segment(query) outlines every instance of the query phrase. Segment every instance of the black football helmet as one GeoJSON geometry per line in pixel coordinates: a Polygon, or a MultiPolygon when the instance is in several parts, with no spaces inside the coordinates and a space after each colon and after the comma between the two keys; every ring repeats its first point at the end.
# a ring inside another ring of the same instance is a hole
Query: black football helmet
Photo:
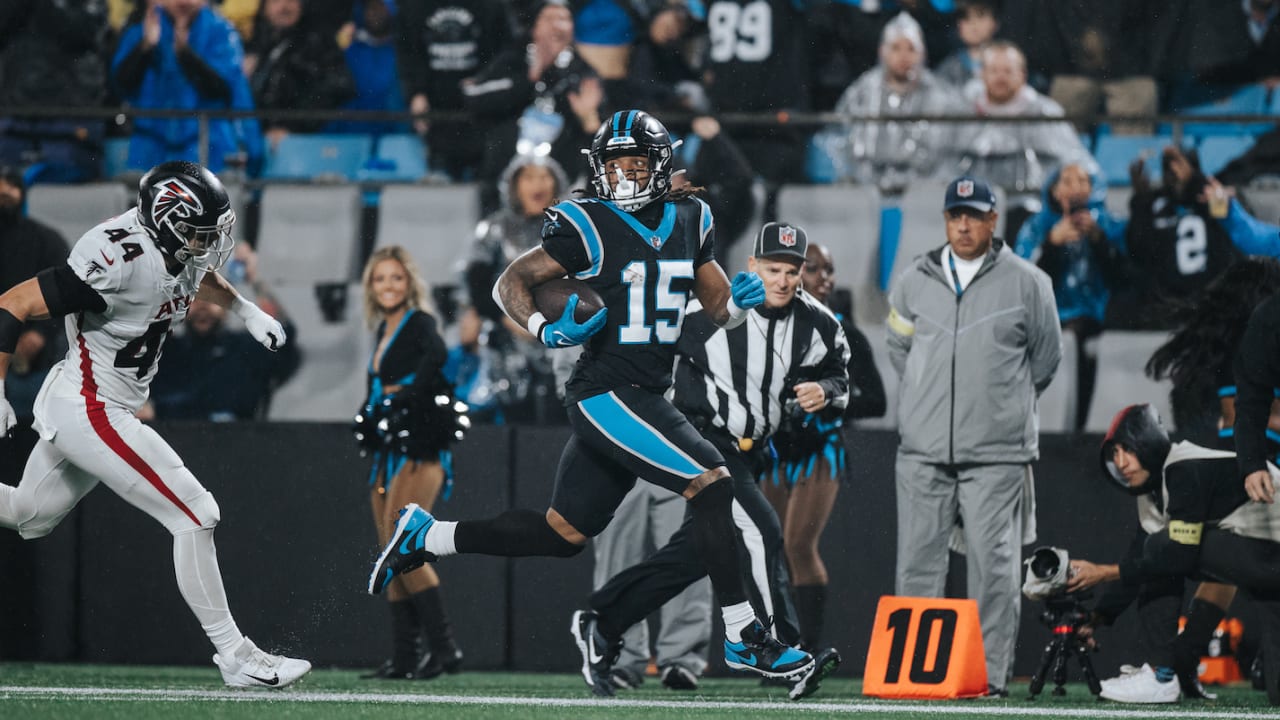
{"type": "Polygon", "coordinates": [[[679,146],[679,141],[673,143],[670,135],[662,123],[644,111],[628,110],[615,113],[603,123],[593,138],[590,149],[586,151],[592,173],[592,184],[598,196],[611,201],[626,212],[633,212],[656,200],[663,198],[670,189],[673,163],[673,150],[679,146]],[[605,163],[614,157],[645,155],[649,160],[650,177],[644,188],[620,173],[615,187],[610,184],[606,174],[605,163]]]}
{"type": "Polygon", "coordinates": [[[1102,443],[1100,460],[1105,473],[1132,494],[1139,495],[1154,491],[1158,487],[1164,464],[1171,449],[1171,442],[1155,408],[1148,404],[1139,404],[1126,407],[1116,415],[1102,443]],[[1129,487],[1128,483],[1112,461],[1113,447],[1119,445],[1136,456],[1150,476],[1146,483],[1136,488],[1129,487]]]}
{"type": "Polygon", "coordinates": [[[188,267],[209,271],[218,270],[229,258],[235,243],[230,233],[236,220],[227,191],[217,177],[206,168],[188,161],[169,161],[156,166],[143,176],[139,184],[138,215],[140,221],[162,252],[188,267]]]}

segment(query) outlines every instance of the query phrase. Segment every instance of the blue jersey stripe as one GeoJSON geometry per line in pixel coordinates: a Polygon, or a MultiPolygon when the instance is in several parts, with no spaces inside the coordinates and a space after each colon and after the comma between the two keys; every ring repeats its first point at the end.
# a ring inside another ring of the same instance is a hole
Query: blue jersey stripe
{"type": "Polygon", "coordinates": [[[575,273],[574,276],[579,279],[584,279],[597,276],[601,271],[603,263],[603,247],[599,234],[590,218],[582,208],[573,202],[563,202],[552,208],[558,211],[577,229],[582,240],[591,264],[587,270],[575,273]]]}
{"type": "Polygon", "coordinates": [[[587,419],[612,442],[638,458],[664,471],[692,479],[707,471],[678,447],[671,443],[657,430],[630,411],[612,391],[581,400],[578,405],[587,419]]]}
{"type": "Polygon", "coordinates": [[[622,210],[609,201],[602,201],[601,204],[610,209],[620,218],[635,232],[643,238],[645,242],[659,251],[670,237],[674,229],[677,215],[677,209],[675,204],[669,202],[665,204],[662,220],[657,229],[649,229],[637,220],[632,214],[622,210]]]}

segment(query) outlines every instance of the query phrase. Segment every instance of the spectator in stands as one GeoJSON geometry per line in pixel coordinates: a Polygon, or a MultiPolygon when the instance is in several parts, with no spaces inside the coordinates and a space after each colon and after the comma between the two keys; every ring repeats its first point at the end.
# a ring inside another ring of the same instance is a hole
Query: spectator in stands
{"type": "Polygon", "coordinates": [[[804,290],[833,311],[843,328],[850,352],[847,364],[850,397],[842,414],[787,416],[771,442],[778,455],[765,473],[760,487],[780,518],[803,648],[824,648],[823,632],[829,575],[819,552],[819,541],[832,511],[841,483],[852,481],[846,450],[845,423],[860,418],[882,417],[886,410],[885,389],[867,337],[854,324],[850,297],[835,291],[835,267],[828,247],[816,243],[807,245],[801,277],[804,290]],[[849,307],[840,307],[843,300],[849,300],[849,307]]]}
{"type": "Polygon", "coordinates": [[[505,420],[501,401],[506,389],[498,368],[505,359],[488,347],[488,334],[494,325],[493,321],[481,317],[474,307],[467,306],[458,313],[458,344],[449,350],[447,361],[442,371],[446,379],[454,385],[457,398],[467,404],[469,417],[473,423],[504,424],[505,420]]]}
{"type": "Polygon", "coordinates": [[[1130,202],[1130,219],[1126,234],[1129,259],[1142,272],[1134,274],[1134,280],[1123,301],[1110,303],[1107,325],[1113,327],[1152,329],[1170,329],[1174,320],[1165,306],[1170,299],[1186,299],[1194,297],[1223,270],[1243,254],[1272,254],[1276,252],[1276,238],[1256,235],[1244,222],[1222,223],[1221,219],[1230,219],[1230,204],[1219,199],[1221,218],[1214,217],[1205,191],[1207,180],[1201,172],[1196,152],[1171,145],[1163,149],[1161,183],[1153,188],[1147,177],[1143,159],[1135,160],[1130,169],[1133,192],[1130,202]]]}
{"type": "Polygon", "coordinates": [[[897,455],[897,595],[942,597],[947,574],[949,541],[959,518],[968,561],[968,594],[978,602],[991,695],[1007,696],[1020,613],[1021,545],[1035,537],[1035,494],[1030,492],[1030,463],[1039,456],[1035,400],[1051,383],[1061,358],[1060,328],[1050,280],[1042,271],[1014,255],[994,235],[997,217],[994,191],[982,180],[961,176],[948,185],[944,205],[947,245],[916,258],[912,268],[898,275],[889,297],[888,342],[890,357],[900,378],[899,426],[901,437],[897,455]]]}
{"type": "MultiPolygon", "coordinates": [[[[397,0],[356,0],[352,18],[339,33],[339,45],[345,45],[344,56],[355,85],[356,96],[341,106],[348,110],[404,111],[406,106],[402,95],[395,46],[397,30],[398,10],[397,0]]],[[[326,127],[326,131],[376,134],[408,132],[409,127],[406,123],[377,121],[335,121],[326,127]]]]}
{"type": "MultiPolygon", "coordinates": [[[[304,0],[263,0],[255,25],[254,35],[244,59],[244,73],[249,79],[255,101],[260,110],[334,110],[355,97],[357,88],[345,60],[332,35],[321,34],[304,19],[304,0]]],[[[263,119],[265,135],[274,147],[282,137],[292,132],[315,132],[326,123],[322,120],[288,120],[267,116],[263,119]]]]}
{"type": "Polygon", "coordinates": [[[1216,217],[1221,211],[1221,204],[1226,204],[1226,217],[1217,218],[1238,247],[1248,248],[1248,254],[1280,258],[1280,226],[1259,220],[1249,213],[1236,197],[1234,188],[1225,187],[1216,177],[1207,176],[1201,199],[1210,206],[1211,214],[1216,217]],[[1218,213],[1213,212],[1215,204],[1218,208],[1218,213]]]}
{"type": "MultiPolygon", "coordinates": [[[[706,4],[710,45],[704,70],[704,81],[713,114],[732,113],[777,113],[782,120],[791,111],[808,111],[811,107],[811,41],[807,32],[807,0],[761,0],[761,4],[738,0],[712,0],[706,4]]],[[[779,187],[783,184],[803,181],[805,152],[809,133],[782,123],[730,127],[729,134],[744,151],[757,175],[762,177],[766,186],[765,218],[774,218],[779,187]]]]}
{"type": "MultiPolygon", "coordinates": [[[[1070,115],[1154,115],[1157,110],[1157,87],[1148,62],[1150,42],[1158,42],[1152,3],[1148,0],[1078,0],[1072,3],[1049,0],[1036,3],[1038,18],[1025,45],[1031,66],[1051,78],[1049,94],[1070,115]]],[[[1142,134],[1151,132],[1150,124],[1112,123],[1112,133],[1142,134]]],[[[1077,125],[1080,131],[1089,130],[1088,125],[1077,125]]]]}
{"type": "Polygon", "coordinates": [[[878,45],[884,26],[900,12],[906,11],[922,26],[925,46],[932,49],[938,59],[950,55],[956,43],[954,13],[957,4],[950,0],[843,0],[839,2],[805,3],[810,22],[799,32],[809,38],[813,55],[812,73],[815,77],[814,108],[821,110],[832,108],[842,92],[857,78],[878,62],[878,45]]]}
{"type": "MultiPolygon", "coordinates": [[[[30,106],[95,107],[101,103],[106,83],[105,59],[106,7],[103,0],[89,0],[76,3],[48,0],[12,4],[12,9],[0,13],[0,107],[6,115],[30,106]]],[[[100,176],[99,160],[104,127],[101,119],[0,117],[0,164],[40,166],[34,176],[44,182],[80,182],[100,176]]]]}
{"type": "Polygon", "coordinates": [[[621,96],[633,98],[636,105],[652,112],[673,113],[707,113],[709,108],[706,92],[694,67],[696,60],[693,49],[699,28],[686,4],[671,0],[656,9],[646,23],[647,32],[639,38],[632,49],[625,88],[620,90],[621,96]]]}
{"type": "MultiPolygon", "coordinates": [[[[893,117],[898,115],[959,114],[965,112],[964,103],[959,94],[932,74],[925,65],[926,53],[921,26],[904,11],[886,25],[880,43],[880,63],[865,73],[848,88],[837,104],[836,112],[851,116],[893,117]]],[[[875,183],[885,194],[900,194],[914,178],[934,175],[938,167],[940,156],[949,147],[954,126],[942,123],[914,122],[853,122],[846,127],[849,159],[848,177],[859,183],[875,183]]]]}
{"type": "MultiPolygon", "coordinates": [[[[461,83],[463,79],[474,75],[512,45],[510,25],[503,0],[401,0],[397,45],[399,70],[410,109],[414,113],[433,111],[461,113],[466,110],[461,83]]],[[[455,180],[471,180],[477,174],[484,152],[486,136],[469,117],[449,120],[414,121],[415,132],[425,135],[432,168],[446,173],[455,180]]]]}
{"type": "Polygon", "coordinates": [[[503,390],[501,399],[507,419],[545,422],[549,416],[561,414],[552,406],[556,403],[548,349],[510,320],[492,298],[492,289],[498,277],[517,256],[540,244],[544,210],[566,196],[569,182],[559,164],[549,156],[526,154],[514,156],[504,172],[499,192],[504,207],[488,216],[478,224],[465,271],[465,282],[473,308],[492,328],[487,334],[487,347],[497,353],[498,363],[491,368],[503,390]]]}
{"type": "Polygon", "coordinates": [[[1106,182],[1097,174],[1092,175],[1081,165],[1072,163],[1051,174],[1043,193],[1041,210],[1026,221],[1018,231],[1015,250],[1018,255],[1037,264],[1052,279],[1059,319],[1063,329],[1074,333],[1077,341],[1077,430],[1082,428],[1093,392],[1097,361],[1095,340],[1102,330],[1111,287],[1126,282],[1125,223],[1112,218],[1105,208],[1106,182]]]}
{"type": "Polygon", "coordinates": [[[632,47],[637,38],[639,19],[632,17],[633,7],[631,3],[614,0],[581,0],[574,4],[575,47],[578,53],[596,72],[604,83],[607,93],[611,93],[615,83],[619,83],[627,77],[632,47]]]}
{"type": "MultiPolygon", "coordinates": [[[[0,166],[0,294],[44,269],[64,264],[70,252],[66,242],[56,230],[23,215],[25,189],[21,173],[14,166],[0,166]]],[[[21,423],[31,423],[34,399],[49,370],[66,352],[65,332],[60,319],[28,322],[19,336],[11,361],[5,383],[7,397],[15,409],[21,423]]]]}
{"type": "MultiPolygon", "coordinates": [[[[360,413],[371,429],[361,442],[374,452],[368,479],[371,505],[379,542],[385,544],[395,532],[399,509],[412,502],[424,508],[432,507],[438,496],[449,497],[453,483],[451,454],[448,449],[453,430],[436,425],[435,396],[451,392],[442,372],[448,354],[434,315],[426,308],[430,296],[414,261],[402,246],[386,246],[375,251],[366,264],[362,276],[365,318],[375,330],[375,348],[368,367],[368,395],[360,413]]],[[[385,590],[392,617],[392,657],[368,677],[395,679],[425,679],[460,671],[463,657],[454,640],[452,626],[443,605],[439,576],[430,564],[391,578],[385,590]],[[420,644],[425,634],[426,648],[420,644]]]]}
{"type": "MultiPolygon", "coordinates": [[[[112,79],[121,97],[133,107],[151,109],[192,110],[253,109],[252,97],[241,71],[243,52],[240,39],[230,24],[199,0],[147,0],[145,8],[135,12],[135,19],[125,28],[112,63],[112,79]]],[[[201,155],[199,122],[190,112],[172,117],[135,118],[127,162],[130,168],[145,169],[169,159],[197,160],[201,155]]],[[[261,138],[255,120],[209,119],[208,168],[217,173],[229,158],[244,154],[251,165],[262,158],[261,138]]]]}
{"type": "Polygon", "coordinates": [[[537,6],[529,32],[528,45],[521,44],[502,53],[462,85],[466,106],[479,120],[471,130],[485,138],[484,157],[480,171],[482,212],[491,212],[501,207],[497,191],[499,178],[513,154],[551,155],[562,167],[577,172],[586,167],[581,154],[601,122],[603,87],[597,73],[573,50],[574,28],[572,16],[564,0],[546,0],[537,6]]]}
{"type": "Polygon", "coordinates": [[[156,373],[150,399],[157,419],[203,420],[221,422],[236,420],[265,419],[273,390],[295,374],[301,360],[294,327],[284,315],[275,315],[292,341],[275,353],[266,350],[247,331],[230,329],[226,323],[226,309],[212,303],[195,301],[189,309],[184,332],[174,334],[166,343],[164,350],[166,361],[156,373]]]}
{"type": "Polygon", "coordinates": [[[732,267],[733,249],[752,220],[757,202],[753,193],[754,175],[749,161],[741,149],[722,129],[718,121],[708,115],[693,118],[690,130],[691,135],[677,151],[676,167],[686,169],[672,178],[673,188],[691,185],[706,188],[702,196],[711,208],[717,221],[715,253],[718,261],[725,267],[732,267]]]}
{"type": "Polygon", "coordinates": [[[1223,86],[1235,87],[1263,81],[1270,89],[1280,85],[1280,5],[1276,0],[1241,0],[1243,1],[1203,5],[1203,14],[1194,17],[1204,29],[1192,58],[1197,82],[1223,86]]]}
{"type": "Polygon", "coordinates": [[[962,46],[943,60],[934,71],[937,76],[957,89],[963,89],[970,81],[981,81],[981,62],[982,48],[995,37],[1000,27],[997,11],[998,0],[961,0],[957,3],[956,16],[956,30],[962,46]]]}
{"type": "MultiPolygon", "coordinates": [[[[1003,123],[987,121],[960,126],[956,144],[960,157],[959,169],[963,173],[983,177],[1008,192],[1005,234],[1014,237],[1023,220],[1038,209],[1039,195],[1049,171],[1056,165],[1075,162],[1095,173],[1098,166],[1069,123],[1059,120],[1040,123],[1003,123]]],[[[969,84],[965,92],[975,114],[990,119],[1005,117],[1033,117],[1060,118],[1063,114],[1062,106],[1028,86],[1026,60],[1020,49],[1009,42],[997,41],[988,45],[982,52],[982,83],[969,84]]]]}

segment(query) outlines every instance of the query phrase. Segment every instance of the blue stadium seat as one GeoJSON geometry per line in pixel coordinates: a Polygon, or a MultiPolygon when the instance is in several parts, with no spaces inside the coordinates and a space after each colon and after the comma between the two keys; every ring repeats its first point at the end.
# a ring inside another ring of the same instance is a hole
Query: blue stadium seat
{"type": "Polygon", "coordinates": [[[102,157],[103,161],[103,179],[112,179],[130,171],[128,164],[128,158],[130,139],[126,138],[108,138],[103,141],[102,157]]]}
{"type": "Polygon", "coordinates": [[[1098,139],[1094,154],[1110,187],[1128,186],[1130,182],[1128,169],[1133,160],[1141,156],[1147,158],[1148,173],[1156,180],[1160,171],[1160,163],[1156,161],[1164,147],[1172,143],[1172,137],[1165,135],[1146,136],[1132,135],[1104,135],[1098,139]]]}
{"type": "MultiPolygon", "coordinates": [[[[1186,108],[1179,113],[1184,116],[1223,115],[1259,115],[1268,113],[1268,90],[1263,84],[1252,84],[1244,87],[1227,96],[1212,102],[1186,108]]],[[[1275,125],[1268,123],[1258,123],[1188,122],[1183,125],[1183,134],[1198,139],[1212,135],[1261,134],[1275,125]]]]}
{"type": "Polygon", "coordinates": [[[391,134],[382,136],[375,141],[376,147],[372,157],[358,170],[358,179],[370,181],[403,182],[415,182],[427,175],[426,148],[420,137],[415,134],[391,134]]]}
{"type": "Polygon", "coordinates": [[[369,135],[313,135],[291,134],[282,139],[274,150],[269,150],[263,177],[270,179],[317,180],[355,180],[360,170],[370,158],[372,141],[369,135]]]}
{"type": "Polygon", "coordinates": [[[816,184],[829,184],[839,180],[839,174],[835,161],[831,154],[830,144],[823,142],[824,135],[820,133],[808,139],[805,163],[805,174],[809,182],[816,184]]]}
{"type": "Polygon", "coordinates": [[[1214,135],[1202,139],[1198,147],[1198,152],[1202,171],[1207,174],[1216,174],[1229,162],[1242,154],[1255,144],[1255,138],[1250,135],[1214,135]]]}

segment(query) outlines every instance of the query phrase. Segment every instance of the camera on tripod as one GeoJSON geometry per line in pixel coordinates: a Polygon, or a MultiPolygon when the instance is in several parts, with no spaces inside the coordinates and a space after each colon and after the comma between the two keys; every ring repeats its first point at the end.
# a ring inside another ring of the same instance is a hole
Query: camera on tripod
{"type": "Polygon", "coordinates": [[[1079,634],[1080,629],[1089,621],[1090,613],[1083,605],[1090,593],[1067,591],[1071,573],[1068,551],[1060,548],[1043,546],[1034,550],[1031,557],[1024,562],[1027,568],[1022,592],[1028,599],[1044,601],[1045,607],[1039,619],[1051,629],[1053,636],[1044,649],[1037,671],[1032,677],[1029,689],[1031,700],[1040,693],[1047,679],[1052,676],[1055,686],[1052,694],[1057,696],[1065,695],[1067,656],[1074,655],[1079,662],[1090,692],[1096,696],[1101,692],[1100,683],[1092,665],[1089,646],[1079,634]]]}

